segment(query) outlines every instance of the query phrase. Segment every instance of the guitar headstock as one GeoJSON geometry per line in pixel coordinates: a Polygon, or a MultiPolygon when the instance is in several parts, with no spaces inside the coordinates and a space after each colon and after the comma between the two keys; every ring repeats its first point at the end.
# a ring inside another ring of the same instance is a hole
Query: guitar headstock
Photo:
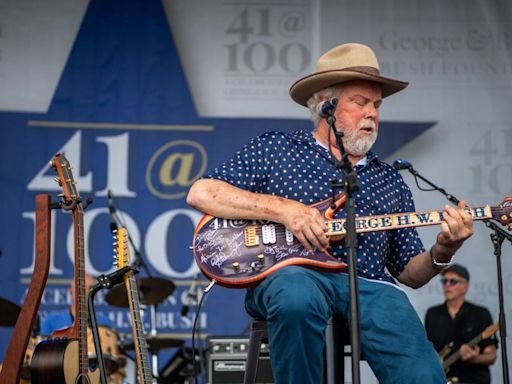
{"type": "Polygon", "coordinates": [[[512,230],[512,197],[505,197],[501,204],[497,207],[491,207],[492,214],[493,218],[499,222],[504,226],[505,226],[510,230],[512,230]]]}
{"type": "Polygon", "coordinates": [[[114,254],[115,253],[114,259],[115,259],[114,265],[119,269],[121,269],[126,266],[130,265],[131,258],[129,249],[128,244],[128,234],[126,228],[122,227],[117,230],[117,241],[113,244],[115,244],[114,254]]]}
{"type": "Polygon", "coordinates": [[[58,174],[58,178],[54,178],[62,188],[63,192],[61,196],[63,201],[62,207],[66,210],[70,210],[74,209],[76,205],[80,202],[80,198],[76,186],[76,182],[74,179],[72,172],[72,168],[69,162],[63,154],[56,154],[50,162],[50,167],[56,170],[58,174]]]}
{"type": "Polygon", "coordinates": [[[499,322],[496,323],[489,326],[483,331],[481,335],[483,340],[489,338],[498,331],[499,327],[499,322]]]}

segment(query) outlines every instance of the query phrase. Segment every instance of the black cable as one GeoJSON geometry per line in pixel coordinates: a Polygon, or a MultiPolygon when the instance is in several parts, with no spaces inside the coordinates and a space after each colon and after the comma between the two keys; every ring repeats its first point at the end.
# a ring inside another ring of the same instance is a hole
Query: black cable
{"type": "Polygon", "coordinates": [[[197,327],[199,315],[200,315],[201,308],[206,297],[209,292],[213,286],[217,282],[213,279],[206,289],[204,289],[204,294],[202,295],[198,304],[196,307],[196,311],[192,331],[192,356],[193,364],[194,384],[198,384],[197,379],[199,372],[196,373],[197,369],[196,355],[195,344],[195,335],[197,327]]]}

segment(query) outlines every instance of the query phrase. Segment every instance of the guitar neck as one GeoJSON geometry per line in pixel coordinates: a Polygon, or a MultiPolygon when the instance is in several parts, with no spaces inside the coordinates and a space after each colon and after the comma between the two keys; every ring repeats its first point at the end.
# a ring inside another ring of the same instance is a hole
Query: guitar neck
{"type": "Polygon", "coordinates": [[[87,374],[89,365],[88,361],[87,340],[87,297],[85,279],[85,263],[84,240],[84,233],[83,210],[80,204],[74,212],[75,230],[75,268],[74,273],[75,295],[75,300],[74,304],[75,316],[73,327],[74,334],[73,337],[77,338],[79,342],[79,369],[82,374],[87,374]]]}
{"type": "Polygon", "coordinates": [[[148,358],[148,350],[147,343],[145,338],[143,325],[141,317],[140,305],[137,284],[133,272],[129,272],[125,275],[124,279],[127,292],[131,318],[132,320],[134,344],[140,381],[143,384],[148,384],[152,383],[152,376],[148,358]]]}
{"type": "MultiPolygon", "coordinates": [[[[448,358],[443,361],[443,367],[445,371],[460,358],[460,350],[458,350],[458,351],[449,356],[448,358]]],[[[470,346],[474,346],[478,344],[483,338],[482,339],[482,334],[479,334],[467,343],[470,346]]]]}
{"type": "MultiPolygon", "coordinates": [[[[435,210],[427,211],[400,213],[360,217],[356,217],[356,232],[360,233],[391,230],[412,227],[439,225],[443,220],[443,211],[435,210]]],[[[332,237],[343,236],[346,234],[346,218],[327,221],[328,232],[327,235],[332,237]]],[[[487,205],[483,207],[467,208],[466,211],[470,213],[474,220],[484,220],[493,218],[491,207],[487,205]]]]}

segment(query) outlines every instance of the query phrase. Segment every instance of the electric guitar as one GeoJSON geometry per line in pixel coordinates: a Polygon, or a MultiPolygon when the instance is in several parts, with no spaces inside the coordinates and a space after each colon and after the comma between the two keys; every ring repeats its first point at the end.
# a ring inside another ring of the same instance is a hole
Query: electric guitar
{"type": "MultiPolygon", "coordinates": [[[[148,348],[144,332],[143,323],[141,317],[141,313],[138,288],[133,271],[129,271],[124,276],[124,281],[128,297],[128,300],[133,330],[133,335],[139,380],[138,382],[142,384],[149,384],[154,383],[148,358],[148,348]]],[[[115,265],[120,269],[130,265],[130,255],[128,245],[128,234],[126,228],[119,228],[117,234],[117,247],[115,251],[115,265]]]]}
{"type": "Polygon", "coordinates": [[[62,196],[61,209],[73,212],[74,232],[74,278],[75,292],[74,309],[75,317],[72,325],[68,328],[56,331],[52,334],[52,338],[41,342],[35,348],[31,363],[31,384],[57,383],[74,384],[95,384],[100,382],[99,370],[89,371],[87,344],[87,311],[85,277],[84,231],[83,208],[72,173],[70,164],[63,154],[57,154],[49,164],[58,172],[58,182],[62,188],[62,196]]]}
{"type": "MultiPolygon", "coordinates": [[[[482,341],[491,337],[498,331],[499,327],[499,322],[496,323],[489,326],[482,332],[469,341],[467,344],[472,347],[476,345],[482,341]]],[[[442,366],[446,374],[448,372],[450,367],[456,362],[460,359],[460,349],[454,353],[443,359],[442,366]]],[[[440,354],[445,356],[448,355],[451,349],[451,345],[447,345],[440,354]]]]}
{"type": "MultiPolygon", "coordinates": [[[[219,285],[232,288],[243,288],[257,285],[269,274],[288,265],[298,265],[329,272],[343,271],[347,265],[328,253],[315,249],[307,251],[288,229],[281,224],[262,220],[240,220],[226,219],[205,215],[199,223],[194,233],[193,246],[194,257],[200,269],[210,280],[215,280],[219,285]]],[[[356,218],[356,233],[393,230],[410,227],[437,225],[443,221],[443,211],[429,211],[376,215],[356,218]]],[[[335,206],[331,207],[332,199],[326,199],[310,206],[319,210],[326,220],[327,234],[332,242],[342,241],[346,232],[346,219],[333,219],[334,215],[345,205],[346,198],[344,194],[339,194],[335,202],[335,206]]],[[[486,206],[466,209],[472,216],[474,220],[495,220],[512,229],[512,198],[508,197],[497,207],[486,206]]]]}

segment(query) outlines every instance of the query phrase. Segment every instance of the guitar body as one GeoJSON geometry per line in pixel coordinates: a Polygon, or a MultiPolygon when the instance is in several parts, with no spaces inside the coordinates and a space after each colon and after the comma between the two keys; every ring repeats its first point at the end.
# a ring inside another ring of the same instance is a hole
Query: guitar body
{"type": "MultiPolygon", "coordinates": [[[[282,224],[265,221],[231,220],[205,215],[198,225],[194,234],[193,250],[196,262],[201,270],[208,278],[216,280],[218,284],[226,287],[239,288],[255,286],[271,273],[289,265],[299,265],[323,271],[338,272],[345,270],[346,264],[335,258],[327,252],[323,252],[315,249],[308,252],[303,245],[289,233],[282,224]]],[[[331,219],[345,202],[345,195],[339,195],[334,209],[330,207],[332,200],[328,199],[312,205],[327,219],[331,219]]]]}
{"type": "MultiPolygon", "coordinates": [[[[193,250],[196,263],[202,272],[211,280],[215,280],[219,285],[232,288],[243,288],[257,285],[268,275],[288,265],[297,265],[328,272],[339,272],[344,270],[347,265],[328,253],[318,250],[307,251],[302,245],[282,224],[259,220],[248,220],[226,219],[205,215],[199,223],[194,233],[193,250]]],[[[412,227],[439,225],[444,221],[442,211],[423,211],[421,212],[401,212],[355,218],[356,233],[394,230],[412,227]]],[[[346,236],[346,218],[333,219],[334,215],[342,208],[346,201],[344,194],[336,196],[334,208],[330,198],[310,206],[319,210],[326,221],[326,234],[332,242],[340,241],[346,236]]],[[[474,220],[495,220],[512,229],[512,198],[505,198],[501,205],[497,207],[486,206],[466,209],[474,220]]]]}
{"type": "Polygon", "coordinates": [[[100,384],[100,379],[99,370],[90,371],[86,374],[80,374],[79,359],[79,344],[78,340],[62,338],[60,339],[51,339],[40,342],[36,347],[31,363],[31,384],[44,384],[48,383],[61,384],[100,384]]]}

